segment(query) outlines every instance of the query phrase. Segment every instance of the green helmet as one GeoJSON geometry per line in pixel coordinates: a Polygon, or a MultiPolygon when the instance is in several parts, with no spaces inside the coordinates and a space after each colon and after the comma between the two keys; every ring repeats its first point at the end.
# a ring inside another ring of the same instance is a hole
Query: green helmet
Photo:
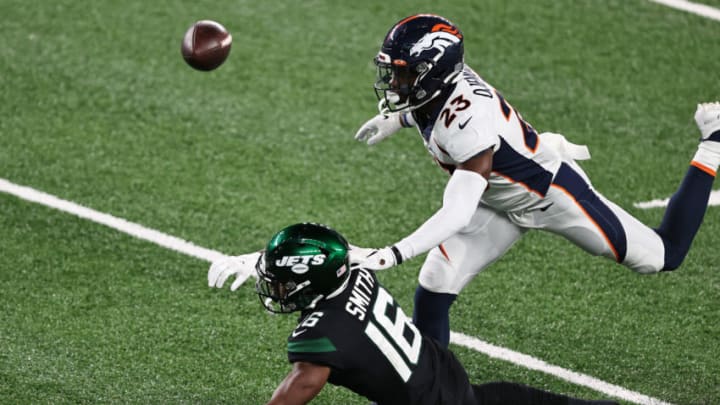
{"type": "Polygon", "coordinates": [[[349,246],[344,237],[337,232],[323,225],[308,223],[300,223],[285,228],[272,237],[256,266],[258,276],[256,291],[267,310],[277,313],[287,313],[313,307],[320,300],[340,288],[349,276],[349,265],[348,258],[349,246]]]}

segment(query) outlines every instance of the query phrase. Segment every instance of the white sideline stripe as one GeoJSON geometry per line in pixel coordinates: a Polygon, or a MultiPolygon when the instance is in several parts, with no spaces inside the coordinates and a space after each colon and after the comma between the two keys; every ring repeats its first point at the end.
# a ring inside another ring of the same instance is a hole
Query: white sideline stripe
{"type": "MultiPolygon", "coordinates": [[[[649,201],[633,203],[634,207],[644,209],[659,208],[666,207],[669,201],[669,197],[665,199],[657,199],[649,201]]],[[[715,190],[710,193],[709,199],[708,206],[716,206],[720,205],[720,190],[715,190]]]]}
{"type": "Polygon", "coordinates": [[[200,247],[184,240],[108,214],[103,213],[28,187],[20,186],[0,178],[0,191],[10,194],[25,200],[41,204],[109,227],[143,240],[149,241],[175,251],[208,261],[213,261],[225,256],[220,252],[200,247]]]}
{"type": "Polygon", "coordinates": [[[585,386],[614,397],[639,404],[656,405],[670,405],[669,403],[611,384],[587,375],[564,369],[533,357],[485,342],[476,338],[455,332],[451,332],[450,341],[455,344],[484,353],[490,357],[502,360],[534,370],[550,374],[577,385],[585,386]]]}
{"type": "MultiPolygon", "coordinates": [[[[47,206],[109,227],[143,240],[149,241],[172,250],[211,262],[215,260],[226,256],[220,252],[200,247],[189,242],[114,216],[97,211],[34,189],[26,186],[20,186],[0,178],[0,191],[28,201],[47,206]]],[[[575,384],[587,387],[614,397],[639,404],[666,405],[670,404],[602,381],[592,377],[567,370],[527,355],[487,343],[481,340],[456,332],[451,332],[451,342],[483,353],[491,357],[507,361],[522,367],[543,372],[560,378],[575,384]]]]}
{"type": "MultiPolygon", "coordinates": [[[[29,187],[18,185],[0,177],[0,191],[10,194],[25,200],[47,206],[106,226],[135,237],[190,256],[211,262],[227,256],[221,252],[201,247],[182,239],[148,228],[136,223],[88,208],[29,187]]],[[[236,279],[243,278],[241,284],[254,273],[240,275],[236,279]]]]}
{"type": "Polygon", "coordinates": [[[664,5],[673,8],[691,13],[715,20],[720,21],[720,10],[718,9],[704,4],[692,2],[684,0],[649,0],[649,1],[664,5]]]}

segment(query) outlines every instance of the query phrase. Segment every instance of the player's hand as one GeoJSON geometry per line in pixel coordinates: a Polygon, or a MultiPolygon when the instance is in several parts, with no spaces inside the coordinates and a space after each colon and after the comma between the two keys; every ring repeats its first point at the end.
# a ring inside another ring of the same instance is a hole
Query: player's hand
{"type": "Polygon", "coordinates": [[[410,114],[399,114],[395,113],[387,115],[379,114],[367,121],[357,132],[355,136],[355,139],[361,142],[365,142],[369,145],[373,145],[392,135],[404,127],[403,123],[408,127],[412,125],[410,114]]]}
{"type": "Polygon", "coordinates": [[[380,249],[375,249],[358,264],[363,268],[375,271],[385,270],[402,263],[402,258],[400,252],[393,246],[380,249]]]}
{"type": "Polygon", "coordinates": [[[349,257],[349,262],[351,266],[360,264],[366,259],[368,255],[377,250],[372,248],[364,248],[360,247],[350,244],[349,257]]]}
{"type": "Polygon", "coordinates": [[[255,272],[255,266],[260,257],[261,251],[238,256],[226,256],[213,262],[208,271],[208,283],[209,287],[222,288],[226,280],[233,275],[237,277],[231,286],[231,291],[237,290],[242,283],[255,272]]]}

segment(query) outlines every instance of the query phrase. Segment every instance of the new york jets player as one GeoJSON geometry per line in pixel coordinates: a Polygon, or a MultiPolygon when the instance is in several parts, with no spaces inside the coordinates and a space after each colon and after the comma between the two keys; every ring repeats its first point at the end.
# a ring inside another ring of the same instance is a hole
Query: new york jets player
{"type": "Polygon", "coordinates": [[[478,273],[501,256],[529,229],[540,229],[561,235],[591,254],[604,256],[643,274],[676,269],[681,264],[702,221],[720,159],[720,103],[699,104],[695,118],[703,136],[685,178],[670,202],[662,222],[657,229],[651,229],[596,191],[575,159],[589,158],[588,149],[569,143],[559,134],[539,134],[501,94],[464,63],[463,35],[458,27],[443,17],[419,13],[401,20],[390,29],[375,60],[379,72],[375,88],[379,101],[380,114],[365,123],[355,138],[373,145],[404,127],[416,127],[431,156],[451,175],[444,191],[442,207],[413,233],[389,247],[374,250],[361,265],[372,270],[383,270],[429,251],[420,273],[415,298],[414,319],[420,330],[447,344],[449,339],[449,309],[457,295],[478,273]]]}
{"type": "Polygon", "coordinates": [[[471,386],[465,370],[452,353],[433,340],[423,336],[410,321],[387,290],[379,284],[373,272],[356,267],[350,268],[349,245],[339,233],[322,225],[303,223],[287,227],[272,237],[264,251],[218,261],[211,266],[208,275],[209,286],[220,288],[229,277],[246,274],[249,266],[255,265],[257,276],[256,290],[264,306],[270,311],[280,313],[300,312],[299,322],[287,341],[288,358],[294,367],[274,392],[269,404],[304,404],[316,397],[327,382],[345,387],[380,404],[428,405],[513,404],[614,404],[610,401],[584,401],[510,382],[499,382],[471,386]]]}

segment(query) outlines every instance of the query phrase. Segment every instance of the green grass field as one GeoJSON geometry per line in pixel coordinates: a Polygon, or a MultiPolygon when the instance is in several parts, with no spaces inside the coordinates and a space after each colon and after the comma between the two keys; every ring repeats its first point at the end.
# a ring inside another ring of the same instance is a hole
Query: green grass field
{"type": "MultiPolygon", "coordinates": [[[[464,30],[467,62],[506,96],[538,130],[558,132],[589,146],[594,158],[583,164],[598,190],[650,225],[659,224],[663,209],[638,210],[632,202],[668,197],[677,189],[700,137],[692,118],[696,103],[720,98],[720,23],[642,0],[455,0],[406,3],[311,0],[302,2],[218,1],[5,1],[0,2],[0,178],[31,187],[228,254],[259,250],[273,232],[294,222],[312,221],[330,224],[357,245],[386,246],[412,231],[440,206],[446,175],[434,165],[416,134],[408,130],[371,149],[353,140],[354,131],[375,112],[373,57],[387,29],[404,15],[429,11],[447,16],[464,30]],[[183,63],[179,47],[185,29],[199,18],[221,21],[235,37],[227,64],[212,73],[196,72],[183,63]]],[[[249,282],[235,293],[207,288],[207,262],[177,253],[67,214],[0,193],[0,404],[70,403],[264,403],[289,369],[284,349],[296,318],[266,315],[249,282]]],[[[679,271],[643,277],[609,261],[588,256],[568,242],[548,234],[530,233],[505,256],[473,281],[451,310],[452,329],[664,401],[679,404],[720,404],[720,207],[710,207],[688,258],[679,271]]],[[[508,379],[582,397],[601,398],[607,395],[452,345],[475,382],[508,379]]],[[[410,313],[421,257],[379,276],[410,313]]],[[[366,404],[364,398],[328,385],[314,404],[366,404]]]]}

